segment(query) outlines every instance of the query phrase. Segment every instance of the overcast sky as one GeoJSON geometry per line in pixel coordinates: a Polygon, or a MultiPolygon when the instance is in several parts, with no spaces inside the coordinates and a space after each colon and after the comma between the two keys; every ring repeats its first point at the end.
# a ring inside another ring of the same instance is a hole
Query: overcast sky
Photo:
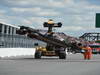
{"type": "Polygon", "coordinates": [[[100,13],[100,0],[0,0],[0,22],[3,23],[18,25],[33,26],[31,27],[38,28],[43,28],[43,25],[42,25],[44,21],[48,21],[48,19],[52,19],[56,22],[61,22],[63,23],[63,27],[60,29],[55,30],[57,31],[61,31],[69,35],[78,36],[79,36],[86,32],[99,32],[100,29],[96,29],[95,26],[95,15],[96,13],[100,13]]]}

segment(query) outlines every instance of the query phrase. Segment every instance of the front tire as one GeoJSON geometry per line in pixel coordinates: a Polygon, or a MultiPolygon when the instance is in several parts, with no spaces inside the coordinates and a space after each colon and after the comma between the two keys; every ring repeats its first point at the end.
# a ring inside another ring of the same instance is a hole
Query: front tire
{"type": "Polygon", "coordinates": [[[41,59],[41,51],[36,51],[35,54],[35,59],[41,59]]]}

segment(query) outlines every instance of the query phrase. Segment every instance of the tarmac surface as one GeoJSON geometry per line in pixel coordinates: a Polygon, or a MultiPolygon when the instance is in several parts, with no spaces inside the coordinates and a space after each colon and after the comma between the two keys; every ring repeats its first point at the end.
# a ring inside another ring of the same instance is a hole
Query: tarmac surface
{"type": "Polygon", "coordinates": [[[70,54],[72,55],[67,55],[67,56],[66,60],[59,59],[56,57],[44,57],[41,59],[34,59],[33,56],[29,56],[15,57],[11,57],[1,58],[0,61],[0,75],[100,75],[100,57],[99,53],[98,55],[93,55],[93,58],[90,60],[84,60],[82,54],[70,54]]]}

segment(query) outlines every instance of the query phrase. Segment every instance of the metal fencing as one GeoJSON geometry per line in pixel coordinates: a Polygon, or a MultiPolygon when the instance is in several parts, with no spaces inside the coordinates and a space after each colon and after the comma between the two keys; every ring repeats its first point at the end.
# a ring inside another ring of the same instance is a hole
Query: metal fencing
{"type": "Polygon", "coordinates": [[[21,48],[19,47],[24,48],[33,48],[34,47],[34,43],[37,43],[44,44],[44,43],[35,39],[32,39],[25,36],[19,35],[12,35],[4,34],[0,34],[0,48],[19,48],[17,47],[21,48]]]}

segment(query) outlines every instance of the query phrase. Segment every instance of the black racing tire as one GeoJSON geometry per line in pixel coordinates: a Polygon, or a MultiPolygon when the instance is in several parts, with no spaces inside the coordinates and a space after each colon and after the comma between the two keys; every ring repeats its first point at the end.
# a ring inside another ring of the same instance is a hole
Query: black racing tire
{"type": "Polygon", "coordinates": [[[66,59],[66,53],[59,53],[59,59],[66,59]]]}
{"type": "Polygon", "coordinates": [[[34,58],[35,56],[35,59],[41,59],[41,51],[36,51],[35,54],[34,58]]]}

